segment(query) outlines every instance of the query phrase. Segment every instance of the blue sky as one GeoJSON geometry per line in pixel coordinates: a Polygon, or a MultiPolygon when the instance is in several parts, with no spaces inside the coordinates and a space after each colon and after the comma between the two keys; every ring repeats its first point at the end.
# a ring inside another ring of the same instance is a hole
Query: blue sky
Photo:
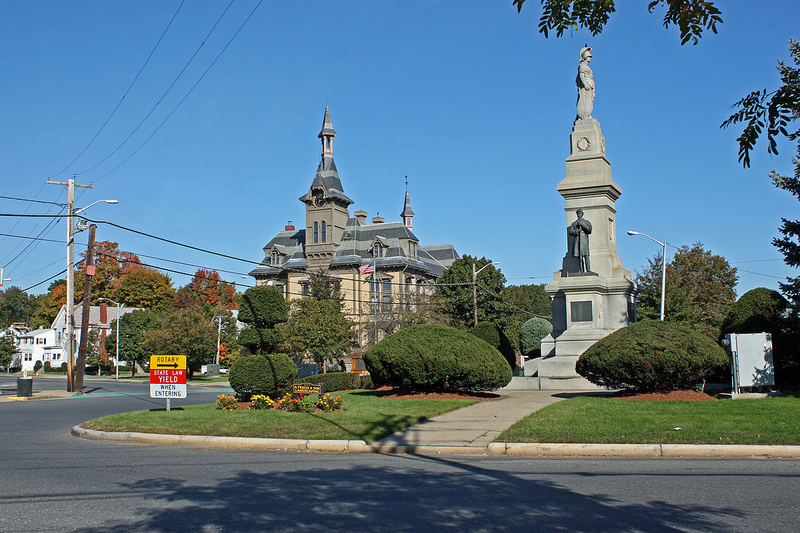
{"type": "MultiPolygon", "coordinates": [[[[77,208],[108,197],[120,200],[118,205],[98,204],[86,212],[92,217],[250,261],[263,260],[262,247],[290,220],[301,228],[305,212],[298,198],[308,190],[320,156],[319,133],[327,104],[336,130],[335,158],[346,193],[367,213],[399,221],[408,174],[415,232],[423,244],[452,243],[459,252],[498,260],[509,284],[549,282],[565,251],[565,205],[555,186],[563,178],[575,108],[578,53],[585,42],[594,48],[593,67],[597,90],[593,116],[601,122],[614,179],[624,192],[617,202],[618,251],[629,271],[639,271],[660,248],[647,238],[624,235],[631,228],[677,246],[699,242],[740,269],[739,294],[758,286],[777,287],[778,278],[797,274],[771,244],[782,217],[797,218],[798,201],[774,188],[766,174],[772,169],[791,173],[792,145],[782,142],[779,157],[769,157],[760,142],[748,170],[737,163],[737,129],[720,130],[732,104],[752,90],[778,87],[777,59],[788,60],[787,41],[797,33],[800,5],[794,0],[753,3],[718,1],[724,20],[717,35],[707,34],[697,46],[680,46],[678,30],[662,28],[663,9],[648,14],[646,0],[621,2],[604,32],[595,38],[583,31],[548,40],[538,33],[539,2],[529,0],[519,15],[510,1],[409,0],[402,2],[263,2],[234,38],[258,0],[235,0],[210,37],[205,38],[229,2],[188,0],[113,117],[77,162],[72,164],[117,106],[180,5],[180,0],[153,2],[60,1],[6,3],[0,35],[0,70],[4,75],[0,138],[2,196],[65,203],[65,187],[44,184],[47,177],[60,182],[77,173],[77,183],[95,183],[92,190],[78,190],[77,208]],[[152,109],[204,40],[194,60],[131,139],[103,162],[152,109]]],[[[19,255],[29,241],[0,235],[0,261],[11,284],[25,289],[65,269],[65,226],[62,220],[40,236],[43,240],[19,255]]],[[[114,241],[151,264],[191,273],[197,268],[163,261],[167,259],[220,270],[224,279],[252,285],[242,278],[254,265],[185,249],[101,224],[96,239],[114,241]]],[[[36,237],[48,221],[1,217],[0,233],[36,237]]],[[[0,199],[0,213],[53,213],[50,205],[0,199]]],[[[177,287],[189,277],[170,273],[177,287]]],[[[48,282],[29,291],[45,292],[48,282]]],[[[86,231],[76,239],[85,246],[86,231]]]]}

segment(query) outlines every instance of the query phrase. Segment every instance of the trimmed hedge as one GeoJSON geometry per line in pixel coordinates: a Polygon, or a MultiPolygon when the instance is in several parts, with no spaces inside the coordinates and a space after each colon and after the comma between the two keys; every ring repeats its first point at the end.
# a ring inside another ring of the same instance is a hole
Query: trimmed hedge
{"type": "Polygon", "coordinates": [[[534,317],[525,322],[520,329],[519,338],[520,336],[520,350],[523,355],[530,355],[536,350],[540,350],[541,346],[541,340],[551,333],[553,329],[552,324],[544,318],[534,317]]]}
{"type": "Polygon", "coordinates": [[[705,335],[689,328],[675,323],[650,320],[643,320],[616,331],[595,343],[580,356],[576,365],[576,371],[592,383],[610,388],[634,389],[640,391],[667,391],[692,388],[714,373],[723,371],[731,365],[726,351],[705,335]]]}
{"type": "Polygon", "coordinates": [[[277,354],[265,355],[256,354],[247,356],[239,357],[232,366],[229,373],[229,383],[241,401],[248,401],[252,395],[259,394],[265,395],[271,398],[277,398],[291,390],[291,386],[297,375],[297,367],[291,358],[285,354],[277,354]]]}
{"type": "Polygon", "coordinates": [[[512,369],[516,366],[516,355],[512,345],[507,337],[500,327],[493,323],[488,321],[482,321],[469,330],[471,334],[485,341],[497,349],[504,357],[512,369]]]}
{"type": "Polygon", "coordinates": [[[364,353],[363,358],[375,386],[390,385],[418,391],[476,391],[495,390],[511,382],[512,371],[500,352],[491,345],[469,333],[438,325],[416,325],[401,330],[379,342],[364,353]]]}
{"type": "Polygon", "coordinates": [[[297,383],[302,383],[325,384],[325,392],[332,392],[346,390],[355,390],[372,388],[372,381],[369,375],[352,374],[348,372],[328,372],[328,373],[309,376],[296,380],[297,383]]]}

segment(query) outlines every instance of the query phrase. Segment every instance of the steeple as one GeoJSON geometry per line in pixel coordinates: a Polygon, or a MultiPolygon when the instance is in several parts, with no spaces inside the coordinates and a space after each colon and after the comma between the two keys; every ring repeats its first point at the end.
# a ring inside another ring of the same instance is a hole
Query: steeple
{"type": "Polygon", "coordinates": [[[411,231],[413,231],[412,220],[414,213],[411,207],[410,198],[408,190],[408,179],[406,175],[406,190],[405,197],[404,208],[401,214],[402,219],[405,226],[411,231]]]}
{"type": "Polygon", "coordinates": [[[336,133],[332,126],[329,108],[327,105],[326,107],[322,129],[318,136],[322,142],[322,158],[333,157],[333,139],[336,135],[336,133]]]}

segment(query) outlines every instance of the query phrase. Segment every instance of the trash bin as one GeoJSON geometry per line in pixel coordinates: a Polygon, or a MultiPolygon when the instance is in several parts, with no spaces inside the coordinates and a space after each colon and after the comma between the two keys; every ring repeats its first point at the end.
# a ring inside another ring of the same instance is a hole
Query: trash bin
{"type": "Polygon", "coordinates": [[[32,389],[33,377],[21,377],[17,379],[17,397],[28,397],[32,395],[32,389]]]}

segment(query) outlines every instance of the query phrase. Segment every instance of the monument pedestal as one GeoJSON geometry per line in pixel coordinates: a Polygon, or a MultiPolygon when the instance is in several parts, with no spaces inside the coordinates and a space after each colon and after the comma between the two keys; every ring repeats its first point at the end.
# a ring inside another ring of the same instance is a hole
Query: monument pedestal
{"type": "Polygon", "coordinates": [[[524,374],[539,377],[540,389],[598,388],[577,374],[575,364],[579,356],[596,341],[635,321],[635,287],[631,273],[624,268],[616,250],[616,215],[615,202],[622,193],[621,188],[611,179],[611,167],[605,155],[605,141],[598,121],[590,118],[576,120],[571,136],[571,154],[566,161],[566,177],[556,187],[566,202],[567,227],[575,220],[576,210],[582,210],[584,219],[592,223],[589,238],[589,272],[581,272],[580,257],[573,257],[573,249],[568,239],[567,252],[562,262],[562,269],[555,272],[553,281],[544,288],[552,300],[553,320],[553,332],[542,341],[542,357],[526,362],[524,374]]]}

